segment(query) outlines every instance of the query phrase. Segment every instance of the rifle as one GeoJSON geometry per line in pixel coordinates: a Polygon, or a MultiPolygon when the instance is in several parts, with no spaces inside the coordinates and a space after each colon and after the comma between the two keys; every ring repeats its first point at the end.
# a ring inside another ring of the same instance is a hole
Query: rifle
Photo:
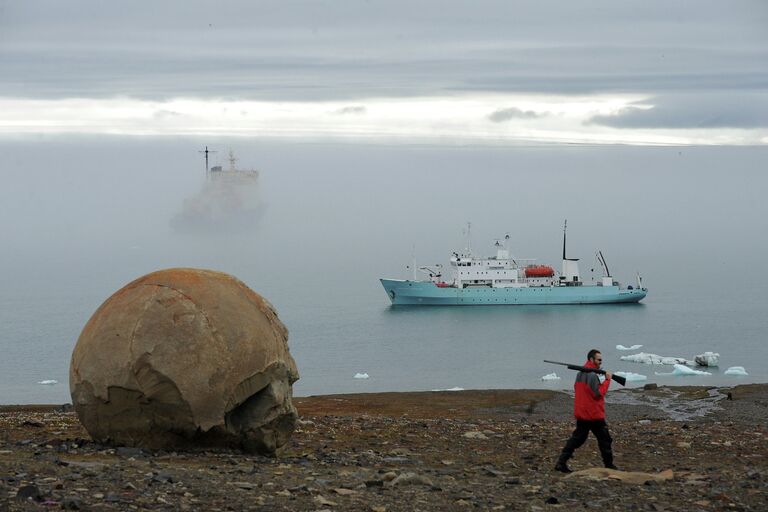
{"type": "MultiPolygon", "coordinates": [[[[591,368],[586,367],[582,366],[559,362],[552,361],[548,360],[543,361],[547,363],[560,365],[565,366],[569,369],[578,371],[589,372],[598,374],[605,375],[606,371],[601,369],[591,368]]],[[[612,379],[622,386],[626,386],[626,378],[613,374],[612,379]]]]}

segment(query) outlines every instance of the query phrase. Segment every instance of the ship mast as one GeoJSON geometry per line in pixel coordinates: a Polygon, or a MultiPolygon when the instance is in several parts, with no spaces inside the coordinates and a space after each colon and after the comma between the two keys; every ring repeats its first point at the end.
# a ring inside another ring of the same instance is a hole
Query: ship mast
{"type": "Polygon", "coordinates": [[[229,154],[228,158],[230,165],[229,171],[234,172],[236,169],[235,164],[237,160],[234,156],[234,154],[231,148],[229,150],[229,154]]]}
{"type": "Polygon", "coordinates": [[[567,218],[564,223],[563,238],[562,272],[560,277],[560,281],[568,286],[573,285],[581,285],[578,265],[578,258],[567,258],[566,251],[566,240],[567,218]]]}
{"type": "Polygon", "coordinates": [[[471,222],[467,221],[466,236],[466,247],[467,255],[470,256],[472,255],[471,242],[471,222]]]}
{"type": "Polygon", "coordinates": [[[563,239],[563,254],[562,259],[565,261],[576,261],[580,260],[578,258],[572,259],[567,258],[566,255],[566,236],[567,222],[567,218],[564,222],[563,239]]]}
{"type": "Polygon", "coordinates": [[[204,151],[197,151],[200,153],[204,153],[205,157],[205,158],[206,179],[209,175],[209,153],[214,153],[218,152],[213,150],[209,151],[207,144],[204,151]]]}
{"type": "Polygon", "coordinates": [[[564,260],[568,259],[566,257],[566,236],[567,222],[567,218],[564,222],[563,239],[563,250],[562,259],[564,260]]]}

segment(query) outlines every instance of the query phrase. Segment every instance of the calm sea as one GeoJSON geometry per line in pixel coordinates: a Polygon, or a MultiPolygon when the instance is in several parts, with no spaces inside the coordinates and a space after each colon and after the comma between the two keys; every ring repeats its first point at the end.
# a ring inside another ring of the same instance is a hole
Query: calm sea
{"type": "Polygon", "coordinates": [[[660,384],[728,385],[768,381],[768,295],[765,282],[768,222],[766,148],[517,146],[513,147],[227,140],[168,140],[82,137],[0,141],[3,157],[0,194],[0,404],[69,402],[68,375],[70,355],[82,327],[101,302],[130,280],[156,269],[179,266],[211,268],[234,274],[273,303],[290,331],[289,345],[302,377],[293,390],[297,395],[403,390],[515,388],[571,388],[573,373],[541,362],[545,358],[582,364],[589,348],[602,349],[608,369],[637,372],[660,384]],[[492,239],[510,233],[513,255],[559,267],[563,219],[569,223],[569,256],[580,257],[582,275],[599,277],[594,252],[601,249],[615,277],[632,285],[639,270],[650,293],[640,306],[390,307],[378,277],[405,277],[414,253],[417,264],[446,263],[450,252],[466,246],[463,230],[469,220],[474,252],[492,254],[492,239]],[[709,350],[720,354],[720,366],[709,376],[675,377],[654,375],[672,368],[620,362],[619,344],[666,356],[691,357],[709,350]],[[232,146],[242,167],[259,167],[258,186],[232,191],[206,189],[204,163],[198,151],[206,144],[219,150],[214,165],[232,146]],[[724,376],[729,366],[744,366],[748,377],[724,376]],[[540,377],[553,371],[563,379],[543,382],[540,377]]]}

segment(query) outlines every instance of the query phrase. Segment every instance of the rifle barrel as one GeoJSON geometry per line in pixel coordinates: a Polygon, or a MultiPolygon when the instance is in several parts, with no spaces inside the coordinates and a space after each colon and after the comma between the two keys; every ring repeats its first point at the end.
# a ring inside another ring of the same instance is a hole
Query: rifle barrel
{"type": "MultiPolygon", "coordinates": [[[[579,371],[591,372],[604,375],[606,371],[602,369],[582,367],[582,366],[565,363],[547,360],[543,360],[544,362],[552,364],[556,364],[560,365],[565,366],[569,369],[579,371]]],[[[626,385],[626,378],[616,375],[612,375],[612,379],[618,383],[623,386],[626,385]]]]}

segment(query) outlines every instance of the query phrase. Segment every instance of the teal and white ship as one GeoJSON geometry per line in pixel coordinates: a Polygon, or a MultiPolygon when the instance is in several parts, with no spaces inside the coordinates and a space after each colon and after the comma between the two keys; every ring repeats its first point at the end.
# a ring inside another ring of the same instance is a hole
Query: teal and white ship
{"type": "Polygon", "coordinates": [[[566,235],[564,226],[562,269],[559,273],[549,266],[534,264],[535,260],[512,258],[507,247],[509,235],[494,242],[497,249],[496,256],[482,258],[473,256],[470,246],[462,253],[454,252],[450,259],[450,276],[447,280],[443,277],[442,266],[418,268],[428,276],[428,280],[414,280],[381,279],[382,284],[393,305],[545,305],[637,303],[646,297],[647,289],[643,286],[641,277],[637,274],[637,286],[623,286],[611,276],[607,264],[600,251],[595,254],[603,271],[602,277],[592,284],[583,283],[579,270],[578,259],[566,258],[566,235]]]}

